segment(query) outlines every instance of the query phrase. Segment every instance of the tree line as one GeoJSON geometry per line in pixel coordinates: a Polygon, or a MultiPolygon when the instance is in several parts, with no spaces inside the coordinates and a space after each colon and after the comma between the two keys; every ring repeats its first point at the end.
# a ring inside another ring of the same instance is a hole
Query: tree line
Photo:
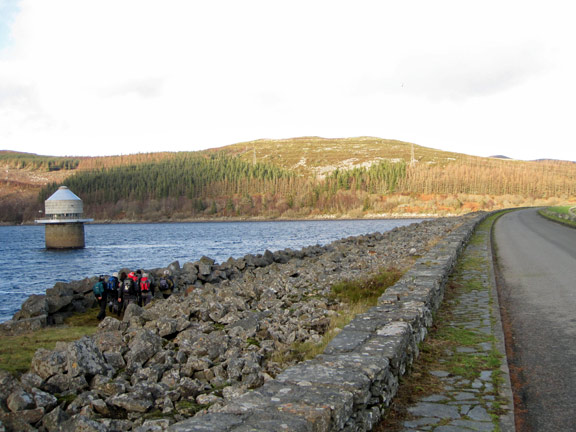
{"type": "MultiPolygon", "coordinates": [[[[271,165],[262,163],[251,164],[222,153],[208,155],[190,152],[174,154],[172,158],[162,159],[155,163],[131,164],[88,171],[80,171],[66,179],[66,185],[83,199],[86,206],[106,206],[120,201],[134,202],[175,198],[182,200],[194,200],[222,194],[239,193],[248,181],[250,192],[256,192],[273,187],[278,180],[293,177],[293,173],[271,165]]],[[[39,195],[40,201],[45,201],[60,185],[53,183],[43,188],[39,195]]]]}
{"type": "MultiPolygon", "coordinates": [[[[382,161],[367,168],[355,168],[351,170],[336,170],[324,179],[309,177],[266,163],[251,163],[225,153],[190,153],[175,153],[173,157],[156,162],[121,166],[78,172],[66,179],[66,185],[83,199],[86,213],[99,219],[116,219],[120,218],[137,219],[169,219],[175,216],[179,218],[225,216],[254,216],[279,217],[290,210],[294,213],[343,210],[351,204],[348,198],[344,199],[341,192],[350,191],[354,194],[360,191],[369,191],[373,193],[391,193],[406,174],[406,164],[382,161]]],[[[61,185],[53,183],[43,188],[38,196],[41,203],[61,185]]]]}
{"type": "Polygon", "coordinates": [[[74,170],[80,165],[80,158],[56,157],[49,157],[33,154],[9,152],[0,152],[0,164],[6,165],[15,169],[26,169],[47,171],[70,170],[74,170]]]}

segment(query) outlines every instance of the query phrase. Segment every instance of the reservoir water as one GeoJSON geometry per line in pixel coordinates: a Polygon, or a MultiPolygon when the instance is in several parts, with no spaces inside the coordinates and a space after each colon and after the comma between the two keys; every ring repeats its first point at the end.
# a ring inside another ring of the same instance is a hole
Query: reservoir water
{"type": "Polygon", "coordinates": [[[348,220],[259,222],[222,222],[143,224],[91,224],[85,226],[86,249],[59,251],[45,249],[44,226],[0,226],[0,322],[10,319],[27,297],[33,294],[42,294],[57,282],[67,282],[101,274],[111,274],[121,268],[146,269],[165,267],[177,260],[181,265],[208,256],[221,263],[232,257],[237,258],[245,255],[262,253],[267,249],[273,251],[289,248],[297,249],[316,244],[323,245],[345,237],[377,232],[386,232],[396,227],[422,221],[419,219],[396,219],[392,220],[348,220]]]}

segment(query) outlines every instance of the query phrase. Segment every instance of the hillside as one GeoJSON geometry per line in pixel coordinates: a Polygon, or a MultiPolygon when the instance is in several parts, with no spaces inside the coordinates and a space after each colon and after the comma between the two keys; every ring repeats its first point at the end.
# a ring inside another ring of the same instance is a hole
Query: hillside
{"type": "Polygon", "coordinates": [[[516,206],[549,205],[574,201],[576,194],[576,164],[562,161],[521,161],[499,158],[484,158],[437,150],[399,141],[367,137],[336,139],[303,137],[283,140],[258,140],[197,152],[157,153],[89,158],[58,158],[11,152],[0,152],[0,164],[3,174],[0,184],[0,223],[31,222],[43,207],[43,200],[64,182],[84,200],[86,213],[98,220],[189,220],[223,218],[394,217],[418,215],[443,215],[516,206]]]}
{"type": "Polygon", "coordinates": [[[268,162],[286,169],[307,174],[325,175],[336,169],[350,169],[356,167],[368,167],[381,160],[410,162],[412,147],[417,160],[424,163],[436,163],[443,166],[447,163],[467,156],[460,154],[441,151],[412,144],[406,142],[367,137],[336,139],[331,139],[316,137],[302,137],[298,138],[277,140],[259,140],[235,144],[218,149],[240,157],[242,160],[268,162]]]}

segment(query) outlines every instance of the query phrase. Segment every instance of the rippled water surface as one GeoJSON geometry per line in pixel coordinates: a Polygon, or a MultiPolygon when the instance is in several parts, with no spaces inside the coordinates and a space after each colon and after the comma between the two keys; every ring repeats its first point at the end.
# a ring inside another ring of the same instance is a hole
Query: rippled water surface
{"type": "Polygon", "coordinates": [[[44,226],[0,226],[0,322],[10,319],[27,297],[32,294],[42,294],[57,282],[76,280],[99,274],[110,274],[123,267],[148,269],[166,266],[175,261],[183,263],[197,260],[205,254],[220,263],[231,257],[262,253],[267,249],[273,251],[289,248],[296,249],[315,244],[324,245],[341,238],[375,232],[383,232],[419,221],[414,219],[394,220],[308,221],[256,222],[212,222],[194,223],[85,225],[86,248],[79,250],[57,251],[45,249],[44,226]]]}

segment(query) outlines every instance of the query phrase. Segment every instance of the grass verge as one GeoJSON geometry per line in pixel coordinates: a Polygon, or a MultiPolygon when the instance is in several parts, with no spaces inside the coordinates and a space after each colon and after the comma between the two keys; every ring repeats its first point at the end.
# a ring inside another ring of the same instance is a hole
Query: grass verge
{"type": "Polygon", "coordinates": [[[553,221],[572,227],[576,227],[576,221],[567,218],[571,216],[570,210],[571,206],[558,206],[556,207],[548,207],[544,209],[539,210],[538,213],[542,216],[553,221]]]}
{"type": "Polygon", "coordinates": [[[77,314],[67,319],[63,326],[48,327],[34,332],[16,336],[0,336],[0,369],[13,373],[20,374],[29,370],[31,361],[37,349],[42,348],[53,349],[57,342],[68,342],[76,340],[86,335],[90,335],[96,332],[98,324],[96,317],[98,313],[98,309],[91,309],[82,314],[77,314]]]}

